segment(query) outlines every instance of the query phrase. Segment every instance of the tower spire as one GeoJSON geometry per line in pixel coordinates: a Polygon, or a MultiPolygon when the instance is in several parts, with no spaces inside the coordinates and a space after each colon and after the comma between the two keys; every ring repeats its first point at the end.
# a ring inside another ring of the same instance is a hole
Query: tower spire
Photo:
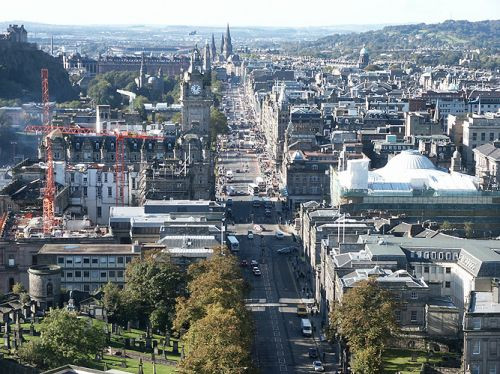
{"type": "Polygon", "coordinates": [[[215,43],[214,35],[212,32],[211,43],[211,54],[212,60],[215,60],[217,53],[217,51],[215,43]]]}
{"type": "Polygon", "coordinates": [[[211,68],[211,62],[210,47],[208,41],[209,40],[206,40],[203,56],[203,69],[204,73],[210,72],[211,68]]]}

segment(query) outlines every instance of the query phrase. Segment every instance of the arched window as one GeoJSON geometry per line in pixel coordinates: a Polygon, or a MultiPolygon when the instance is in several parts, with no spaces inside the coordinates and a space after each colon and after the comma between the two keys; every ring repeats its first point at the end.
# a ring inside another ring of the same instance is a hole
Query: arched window
{"type": "Polygon", "coordinates": [[[53,287],[52,283],[48,282],[46,287],[47,291],[47,296],[53,296],[53,287]]]}

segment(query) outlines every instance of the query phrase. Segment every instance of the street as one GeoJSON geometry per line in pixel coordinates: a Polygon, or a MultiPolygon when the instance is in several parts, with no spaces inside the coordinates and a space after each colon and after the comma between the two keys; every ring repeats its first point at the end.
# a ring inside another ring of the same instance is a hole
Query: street
{"type": "MultiPolygon", "coordinates": [[[[301,330],[301,318],[297,314],[297,305],[306,302],[306,286],[298,281],[300,262],[297,250],[283,254],[276,252],[280,248],[299,245],[287,226],[283,225],[287,217],[287,212],[282,210],[281,198],[272,192],[259,195],[267,197],[271,208],[267,210],[263,203],[256,207],[252,200],[256,197],[249,193],[248,183],[254,183],[257,177],[266,177],[261,171],[268,166],[254,153],[254,149],[262,146],[254,123],[244,117],[250,111],[245,106],[241,91],[233,87],[226,96],[226,111],[232,131],[224,140],[224,146],[219,147],[218,160],[218,198],[225,200],[228,206],[228,234],[235,235],[239,242],[240,249],[238,253],[240,260],[258,260],[261,275],[255,275],[249,266],[243,268],[245,278],[252,286],[247,303],[247,308],[253,312],[256,330],[253,352],[254,361],[261,373],[304,373],[314,371],[312,363],[316,360],[309,357],[309,348],[317,348],[321,359],[326,358],[324,365],[327,372],[333,372],[334,355],[328,351],[328,345],[319,339],[320,323],[318,317],[309,315],[313,326],[313,337],[303,337],[301,330]],[[249,130],[243,142],[239,142],[239,132],[238,123],[242,123],[242,117],[249,130]],[[284,233],[282,238],[277,238],[276,231],[284,233]],[[245,147],[245,143],[250,143],[253,148],[245,147]],[[253,234],[253,238],[247,237],[250,230],[253,234]],[[232,175],[228,178],[228,169],[232,175]]],[[[267,177],[265,182],[272,185],[272,177],[267,177]]]]}

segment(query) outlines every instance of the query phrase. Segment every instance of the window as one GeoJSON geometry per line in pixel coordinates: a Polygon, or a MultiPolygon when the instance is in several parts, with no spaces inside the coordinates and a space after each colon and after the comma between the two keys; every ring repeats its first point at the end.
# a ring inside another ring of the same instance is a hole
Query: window
{"type": "Polygon", "coordinates": [[[429,259],[430,255],[429,257],[430,253],[429,252],[425,252],[424,254],[424,258],[427,259],[429,259]]]}
{"type": "Polygon", "coordinates": [[[474,132],[472,134],[472,140],[475,141],[477,140],[477,134],[478,133],[474,132]]]}
{"type": "Polygon", "coordinates": [[[104,174],[104,182],[107,183],[108,181],[108,174],[106,171],[104,174]]]}
{"type": "Polygon", "coordinates": [[[88,258],[84,258],[83,261],[84,264],[89,264],[90,263],[90,259],[88,258]]]}
{"type": "Polygon", "coordinates": [[[51,282],[48,282],[46,288],[47,296],[52,296],[53,294],[53,286],[51,282]]]}
{"type": "Polygon", "coordinates": [[[59,265],[60,264],[64,264],[64,258],[62,257],[58,257],[57,261],[59,265]]]}
{"type": "Polygon", "coordinates": [[[8,258],[8,266],[10,267],[14,267],[15,265],[15,260],[14,255],[9,255],[8,258]]]}
{"type": "Polygon", "coordinates": [[[480,340],[472,340],[471,345],[472,343],[472,354],[475,355],[479,355],[480,353],[480,340]]]}
{"type": "Polygon", "coordinates": [[[115,257],[109,257],[108,259],[108,263],[111,264],[115,264],[115,257]]]}
{"type": "Polygon", "coordinates": [[[418,298],[418,295],[416,291],[412,291],[411,294],[411,299],[415,299],[414,300],[418,298]]]}
{"type": "Polygon", "coordinates": [[[480,374],[481,372],[481,368],[479,363],[471,363],[470,367],[471,369],[471,374],[480,374]]]}
{"type": "Polygon", "coordinates": [[[130,263],[132,259],[130,258],[132,257],[128,256],[126,258],[126,263],[130,263]]]}
{"type": "Polygon", "coordinates": [[[107,190],[108,188],[108,197],[112,197],[112,187],[108,187],[107,190]]]}
{"type": "Polygon", "coordinates": [[[437,254],[435,253],[437,252],[432,252],[431,255],[431,259],[436,259],[437,254]]]}
{"type": "Polygon", "coordinates": [[[99,272],[97,271],[93,271],[91,272],[91,276],[93,279],[97,279],[99,274],[99,272]]]}
{"type": "Polygon", "coordinates": [[[99,186],[97,188],[97,197],[100,198],[102,197],[102,188],[103,187],[99,186]]]}
{"type": "Polygon", "coordinates": [[[451,253],[452,252],[446,252],[445,256],[446,258],[446,260],[451,260],[451,256],[452,258],[451,253]]]}
{"type": "Polygon", "coordinates": [[[444,259],[444,253],[443,252],[439,252],[438,259],[440,260],[444,259]]]}
{"type": "Polygon", "coordinates": [[[115,271],[114,270],[110,270],[109,272],[109,276],[110,278],[114,278],[115,276],[115,271]]]}
{"type": "Polygon", "coordinates": [[[83,287],[83,289],[85,292],[89,292],[90,290],[90,286],[87,284],[86,283],[83,287]]]}
{"type": "Polygon", "coordinates": [[[451,286],[451,282],[449,281],[445,281],[445,288],[450,288],[451,286]]]}
{"type": "Polygon", "coordinates": [[[107,276],[107,272],[103,271],[105,272],[101,272],[100,274],[101,278],[106,278],[107,276]]]}
{"type": "Polygon", "coordinates": [[[97,182],[101,183],[100,182],[102,181],[101,177],[101,173],[97,173],[97,182]]]}
{"type": "Polygon", "coordinates": [[[104,256],[100,258],[100,263],[102,264],[106,264],[107,262],[106,256],[105,258],[104,256]]]}
{"type": "Polygon", "coordinates": [[[123,271],[117,271],[117,277],[119,278],[123,278],[123,271]]]}
{"type": "Polygon", "coordinates": [[[67,278],[72,278],[73,277],[73,273],[71,272],[67,272],[66,275],[67,278]]]}
{"type": "Polygon", "coordinates": [[[489,374],[497,374],[497,364],[493,363],[491,363],[489,367],[489,374]]]}
{"type": "Polygon", "coordinates": [[[411,311],[411,322],[417,322],[417,311],[411,311]]]}
{"type": "Polygon", "coordinates": [[[83,187],[83,193],[84,197],[87,197],[87,187],[83,187]]]}
{"type": "Polygon", "coordinates": [[[494,133],[489,133],[489,139],[490,141],[494,141],[494,133]]]}
{"type": "Polygon", "coordinates": [[[81,276],[81,271],[75,271],[75,278],[80,278],[81,276]]]}
{"type": "Polygon", "coordinates": [[[395,318],[396,322],[401,322],[401,312],[400,310],[396,310],[395,313],[395,318]]]}
{"type": "Polygon", "coordinates": [[[67,258],[66,260],[66,264],[71,265],[73,264],[73,259],[71,258],[67,258]]]}
{"type": "Polygon", "coordinates": [[[486,135],[483,131],[483,133],[481,133],[481,141],[485,141],[486,139],[486,135]]]}
{"type": "Polygon", "coordinates": [[[424,266],[424,273],[429,273],[429,266],[424,266]]]}
{"type": "Polygon", "coordinates": [[[481,328],[481,319],[477,317],[473,317],[471,321],[472,329],[476,330],[480,330],[481,328]]]}
{"type": "Polygon", "coordinates": [[[98,218],[102,217],[102,207],[98,206],[100,207],[97,207],[97,217],[100,217],[98,218]]]}
{"type": "Polygon", "coordinates": [[[90,272],[88,271],[84,271],[83,274],[84,278],[88,278],[90,276],[90,272]]]}
{"type": "Polygon", "coordinates": [[[449,274],[451,273],[451,267],[446,267],[445,270],[446,268],[446,273],[449,274]]]}
{"type": "Polygon", "coordinates": [[[123,264],[124,262],[124,258],[122,257],[118,257],[117,260],[118,265],[119,264],[123,264]]]}
{"type": "Polygon", "coordinates": [[[92,258],[92,264],[98,264],[98,258],[92,258]]]}
{"type": "Polygon", "coordinates": [[[489,346],[489,352],[490,356],[496,356],[497,354],[497,341],[495,340],[491,340],[489,346]]]}

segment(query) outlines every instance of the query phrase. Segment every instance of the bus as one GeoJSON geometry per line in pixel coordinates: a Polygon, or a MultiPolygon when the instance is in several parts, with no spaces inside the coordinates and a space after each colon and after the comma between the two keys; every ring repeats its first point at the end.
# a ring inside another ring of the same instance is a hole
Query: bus
{"type": "Polygon", "coordinates": [[[231,236],[227,236],[227,239],[228,245],[231,251],[235,252],[239,251],[239,243],[235,236],[229,235],[231,236]]]}
{"type": "Polygon", "coordinates": [[[248,186],[248,191],[249,195],[258,195],[259,193],[259,188],[257,184],[253,183],[249,183],[248,186]]]}
{"type": "Polygon", "coordinates": [[[260,192],[266,192],[266,183],[262,177],[257,177],[255,181],[255,184],[257,184],[260,192]]]}

